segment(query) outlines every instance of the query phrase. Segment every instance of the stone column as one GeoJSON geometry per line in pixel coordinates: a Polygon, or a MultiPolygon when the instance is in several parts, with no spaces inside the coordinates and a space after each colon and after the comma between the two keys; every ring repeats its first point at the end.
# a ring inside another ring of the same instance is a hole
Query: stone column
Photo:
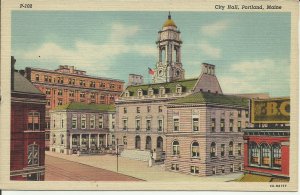
{"type": "Polygon", "coordinates": [[[108,134],[104,134],[106,135],[106,141],[105,145],[107,148],[108,144],[108,134]]]}
{"type": "Polygon", "coordinates": [[[89,139],[88,146],[90,149],[91,145],[91,134],[89,134],[89,139]]]}
{"type": "Polygon", "coordinates": [[[99,135],[101,134],[97,134],[97,148],[101,147],[100,146],[100,139],[99,135]]]}
{"type": "Polygon", "coordinates": [[[70,145],[69,143],[70,147],[69,149],[72,149],[72,138],[73,134],[71,132],[70,137],[69,141],[70,139],[70,145]]]}
{"type": "Polygon", "coordinates": [[[82,142],[82,134],[80,134],[80,141],[79,146],[81,146],[82,142]]]}

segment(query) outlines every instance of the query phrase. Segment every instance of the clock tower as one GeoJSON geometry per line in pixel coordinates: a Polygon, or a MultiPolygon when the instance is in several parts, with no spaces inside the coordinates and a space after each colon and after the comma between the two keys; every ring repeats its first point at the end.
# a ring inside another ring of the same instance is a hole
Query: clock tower
{"type": "Polygon", "coordinates": [[[184,78],[184,69],[182,68],[181,57],[181,46],[182,42],[180,36],[180,32],[177,27],[174,21],[173,21],[169,12],[168,18],[163,25],[162,29],[158,33],[158,39],[156,42],[158,50],[158,61],[154,70],[155,72],[153,78],[153,83],[172,82],[170,81],[183,80],[184,78]]]}

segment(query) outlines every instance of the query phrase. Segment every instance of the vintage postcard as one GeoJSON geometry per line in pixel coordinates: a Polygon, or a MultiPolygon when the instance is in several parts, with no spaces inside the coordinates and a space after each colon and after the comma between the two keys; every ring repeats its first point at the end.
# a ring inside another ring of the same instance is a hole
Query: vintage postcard
{"type": "Polygon", "coordinates": [[[1,62],[0,189],[31,190],[220,190],[243,191],[298,191],[298,59],[298,0],[208,1],[193,0],[189,1],[96,0],[36,1],[1,0],[1,62]]]}

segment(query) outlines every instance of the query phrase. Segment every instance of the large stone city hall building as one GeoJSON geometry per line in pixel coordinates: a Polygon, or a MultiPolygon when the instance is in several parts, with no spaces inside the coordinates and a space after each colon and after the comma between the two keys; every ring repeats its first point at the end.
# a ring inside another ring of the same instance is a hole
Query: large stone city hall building
{"type": "Polygon", "coordinates": [[[116,127],[112,133],[122,146],[122,156],[141,160],[148,160],[152,157],[156,161],[164,160],[167,170],[202,176],[218,174],[227,174],[233,172],[242,171],[244,154],[242,129],[249,126],[249,111],[248,98],[229,95],[224,95],[216,76],[215,65],[203,63],[198,78],[186,79],[184,67],[181,61],[181,43],[180,33],[170,14],[159,32],[159,37],[156,42],[158,50],[158,60],[154,70],[153,80],[152,84],[142,84],[130,85],[125,89],[116,103],[116,127]]]}

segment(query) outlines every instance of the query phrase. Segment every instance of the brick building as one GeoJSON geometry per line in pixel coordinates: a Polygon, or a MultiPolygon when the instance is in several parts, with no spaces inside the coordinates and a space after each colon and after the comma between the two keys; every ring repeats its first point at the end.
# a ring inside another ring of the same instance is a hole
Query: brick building
{"type": "Polygon", "coordinates": [[[290,113],[290,98],[270,98],[268,99],[252,99],[251,104],[251,122],[255,125],[251,128],[247,128],[243,129],[244,135],[244,144],[245,156],[244,160],[245,170],[245,176],[239,180],[241,181],[268,182],[280,182],[289,181],[289,156],[290,134],[290,123],[289,119],[290,113]]]}
{"type": "Polygon", "coordinates": [[[165,166],[167,170],[202,176],[225,174],[242,171],[243,167],[243,137],[242,128],[249,126],[249,122],[248,99],[239,97],[205,92],[198,92],[182,98],[180,98],[167,104],[167,118],[166,143],[167,144],[165,166]]]}
{"type": "Polygon", "coordinates": [[[113,133],[115,125],[115,108],[113,105],[97,104],[89,104],[74,102],[64,105],[58,106],[50,111],[51,124],[50,135],[50,151],[55,152],[67,154],[71,154],[76,153],[79,151],[87,153],[97,153],[101,149],[107,148],[110,145],[115,145],[115,141],[113,133]]]}
{"type": "Polygon", "coordinates": [[[51,70],[27,67],[25,70],[25,77],[36,87],[46,95],[46,147],[48,150],[49,144],[49,136],[50,121],[49,110],[55,108],[56,106],[63,105],[73,102],[89,103],[102,104],[113,104],[119,96],[123,90],[124,81],[121,80],[108,78],[91,76],[87,75],[85,71],[80,70],[76,70],[74,66],[62,65],[56,70],[51,70]]]}
{"type": "Polygon", "coordinates": [[[25,78],[18,72],[14,70],[14,64],[16,60],[12,56],[11,95],[11,130],[10,163],[10,176],[11,180],[44,180],[45,166],[44,168],[45,154],[45,140],[44,142],[45,134],[45,111],[46,97],[25,78]]]}

